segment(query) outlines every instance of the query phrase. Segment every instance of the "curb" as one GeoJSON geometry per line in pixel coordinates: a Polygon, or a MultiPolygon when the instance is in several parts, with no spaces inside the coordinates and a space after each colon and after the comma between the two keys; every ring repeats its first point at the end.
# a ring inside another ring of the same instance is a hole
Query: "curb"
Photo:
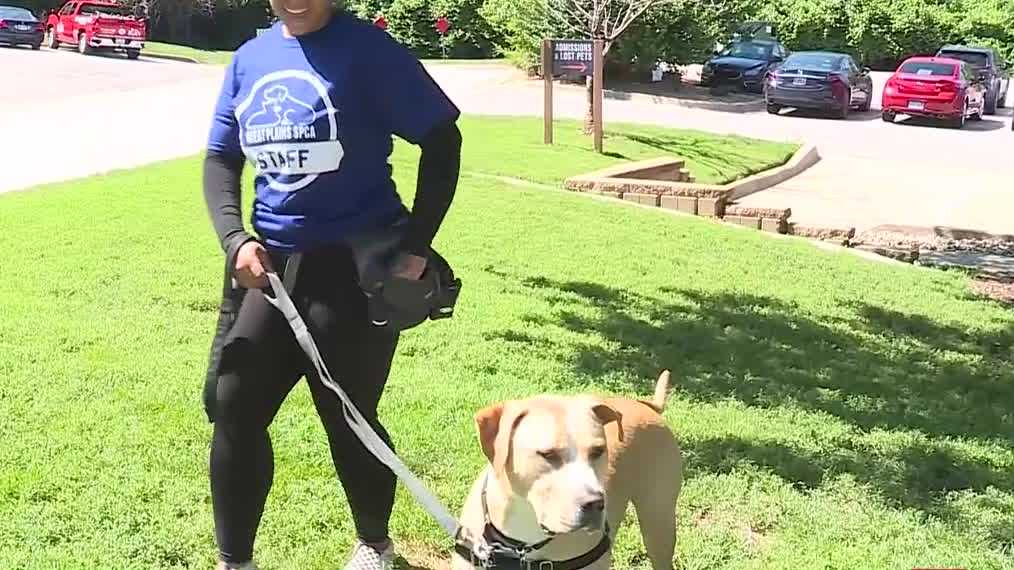
{"type": "Polygon", "coordinates": [[[685,108],[715,111],[720,112],[751,112],[764,110],[766,106],[763,100],[755,101],[732,102],[688,100],[677,97],[620,91],[604,89],[603,94],[604,99],[667,105],[685,108]]]}
{"type": "Polygon", "coordinates": [[[643,179],[639,176],[624,175],[625,171],[639,170],[653,166],[656,161],[648,160],[618,165],[571,177],[565,181],[565,187],[570,190],[583,191],[607,190],[613,192],[624,192],[618,187],[626,185],[653,186],[669,189],[673,195],[683,195],[714,198],[722,198],[723,203],[731,203],[750,195],[781,183],[801,173],[818,162],[821,158],[815,145],[806,142],[785,163],[751,175],[739,180],[723,184],[707,184],[684,180],[675,181],[658,179],[643,179]]]}
{"type": "MultiPolygon", "coordinates": [[[[905,267],[928,271],[933,268],[897,260],[860,249],[803,236],[762,231],[753,232],[769,238],[786,240],[809,244],[816,248],[829,252],[851,255],[873,262],[898,267],[905,267]]],[[[678,210],[657,207],[596,194],[582,193],[584,197],[601,203],[620,204],[626,207],[658,212],[671,217],[681,217],[707,220],[724,227],[740,230],[751,230],[743,225],[716,218],[708,218],[678,210]]],[[[570,194],[574,193],[558,186],[519,179],[510,177],[463,171],[462,175],[488,180],[494,180],[516,187],[570,194]]]]}
{"type": "Polygon", "coordinates": [[[820,157],[817,147],[807,142],[783,165],[763,171],[727,185],[730,190],[729,200],[733,202],[755,193],[777,185],[800,174],[820,161],[820,157]]]}
{"type": "Polygon", "coordinates": [[[142,55],[149,58],[169,60],[186,63],[198,64],[202,63],[197,60],[184,56],[173,55],[148,52],[142,51],[142,55]]]}

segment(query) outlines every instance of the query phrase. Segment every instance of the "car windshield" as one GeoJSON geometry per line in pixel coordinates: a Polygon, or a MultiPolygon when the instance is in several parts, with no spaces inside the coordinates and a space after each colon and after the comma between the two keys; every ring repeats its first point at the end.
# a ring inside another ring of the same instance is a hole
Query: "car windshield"
{"type": "Polygon", "coordinates": [[[831,71],[839,69],[841,60],[841,56],[836,55],[818,54],[795,54],[788,57],[783,65],[784,69],[803,69],[808,70],[831,71]]]}
{"type": "Polygon", "coordinates": [[[116,5],[90,4],[83,4],[80,8],[79,13],[83,15],[89,15],[96,14],[120,16],[127,16],[131,15],[131,11],[128,8],[116,5]]]}
{"type": "Polygon", "coordinates": [[[919,61],[921,62],[906,62],[900,67],[899,72],[905,74],[941,77],[950,77],[954,75],[955,71],[955,64],[932,62],[919,61]]]}
{"type": "Polygon", "coordinates": [[[28,10],[18,7],[0,6],[0,19],[27,21],[36,21],[35,16],[28,10]]]}
{"type": "Polygon", "coordinates": [[[945,57],[964,61],[976,67],[986,67],[988,64],[988,57],[985,53],[958,51],[943,51],[938,55],[941,57],[945,57]]]}
{"type": "Polygon", "coordinates": [[[772,49],[772,44],[753,42],[737,42],[726,49],[719,55],[723,56],[765,60],[769,59],[772,49]]]}

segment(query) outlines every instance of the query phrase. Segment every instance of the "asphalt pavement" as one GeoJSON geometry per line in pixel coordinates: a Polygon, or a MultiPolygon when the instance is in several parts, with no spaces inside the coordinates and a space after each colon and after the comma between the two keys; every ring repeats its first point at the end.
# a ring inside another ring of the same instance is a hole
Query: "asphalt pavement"
{"type": "Polygon", "coordinates": [[[71,179],[193,154],[201,150],[209,128],[212,110],[223,73],[221,68],[143,58],[131,61],[120,55],[83,56],[69,49],[59,51],[0,48],[0,65],[4,78],[4,88],[0,90],[0,154],[10,166],[0,179],[0,192],[71,179]]]}

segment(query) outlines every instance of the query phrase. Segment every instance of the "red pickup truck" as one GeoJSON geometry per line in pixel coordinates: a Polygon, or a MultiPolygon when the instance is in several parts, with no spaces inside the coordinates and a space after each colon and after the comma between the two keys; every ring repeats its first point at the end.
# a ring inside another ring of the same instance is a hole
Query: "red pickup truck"
{"type": "Polygon", "coordinates": [[[135,59],[139,56],[146,37],[146,19],[134,15],[129,8],[108,0],[70,0],[57,11],[50,13],[46,21],[47,46],[55,50],[63,43],[75,45],[80,53],[87,54],[97,50],[124,51],[129,59],[135,59]]]}

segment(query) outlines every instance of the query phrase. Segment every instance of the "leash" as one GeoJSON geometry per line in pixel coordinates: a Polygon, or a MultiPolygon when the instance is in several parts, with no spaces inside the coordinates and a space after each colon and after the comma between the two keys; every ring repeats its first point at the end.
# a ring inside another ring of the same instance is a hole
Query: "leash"
{"type": "Polygon", "coordinates": [[[483,535],[476,540],[463,534],[465,530],[440,501],[411,471],[372,428],[343,389],[332,377],[309,330],[288,293],[288,288],[294,287],[295,275],[302,256],[296,254],[290,258],[285,271],[285,283],[274,271],[266,274],[274,296],[264,293],[264,299],[284,315],[300,346],[315,368],[322,383],[339,397],[343,405],[343,415],[351,429],[367,450],[394,473],[423,507],[455,542],[455,551],[469,561],[473,566],[491,570],[579,570],[595,562],[609,550],[611,544],[608,524],[604,530],[603,538],[592,550],[578,557],[563,561],[541,560],[529,560],[527,556],[547,544],[550,539],[535,545],[523,545],[497,531],[489,519],[485,493],[486,480],[483,484],[482,506],[486,522],[483,535]]]}
{"type": "Polygon", "coordinates": [[[285,316],[299,344],[315,368],[322,383],[337,395],[342,402],[345,419],[362,444],[381,462],[385,465],[400,479],[423,507],[452,538],[460,541],[461,528],[456,518],[452,516],[435,495],[411,471],[377,434],[362,415],[350,398],[331,375],[312,336],[290,297],[283,282],[276,273],[270,272],[266,274],[275,297],[264,294],[265,299],[285,316]]]}

